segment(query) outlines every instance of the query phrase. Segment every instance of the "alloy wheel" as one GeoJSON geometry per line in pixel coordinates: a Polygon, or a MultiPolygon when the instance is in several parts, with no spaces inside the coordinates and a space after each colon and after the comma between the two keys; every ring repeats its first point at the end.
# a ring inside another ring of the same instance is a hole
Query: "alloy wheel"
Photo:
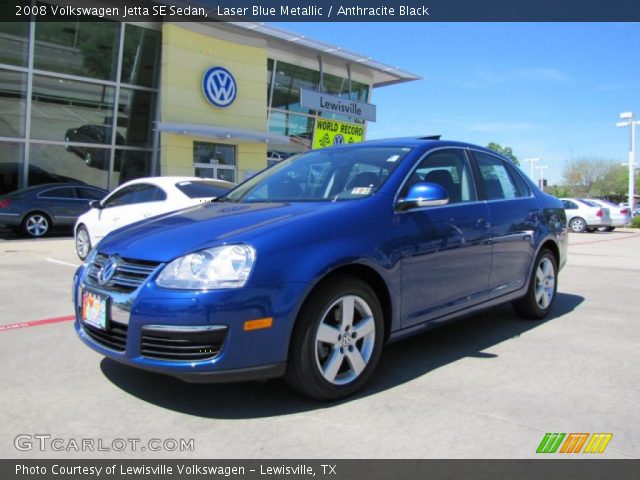
{"type": "Polygon", "coordinates": [[[364,371],[372,356],[375,343],[376,328],[372,311],[369,305],[361,297],[353,295],[346,295],[335,301],[324,313],[315,334],[315,351],[316,365],[324,379],[334,385],[343,385],[352,382],[364,371]]]}
{"type": "Polygon", "coordinates": [[[49,228],[49,224],[48,220],[44,215],[38,214],[34,214],[29,217],[26,222],[25,227],[28,234],[34,237],[38,237],[43,236],[47,232],[49,228]]]}
{"type": "Polygon", "coordinates": [[[83,261],[87,256],[90,249],[90,241],[88,233],[85,228],[79,228],[76,234],[76,248],[77,254],[83,261]]]}
{"type": "Polygon", "coordinates": [[[553,299],[555,291],[555,275],[554,266],[551,260],[544,256],[538,265],[536,273],[536,280],[535,295],[536,301],[539,307],[544,310],[550,305],[553,299]]]}

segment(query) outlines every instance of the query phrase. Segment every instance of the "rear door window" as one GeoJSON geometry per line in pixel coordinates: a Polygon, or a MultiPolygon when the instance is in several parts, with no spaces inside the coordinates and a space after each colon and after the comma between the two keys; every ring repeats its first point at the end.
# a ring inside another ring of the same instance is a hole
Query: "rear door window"
{"type": "Polygon", "coordinates": [[[520,178],[518,182],[513,175],[518,175],[515,171],[511,172],[509,167],[505,161],[493,155],[476,151],[474,154],[481,176],[481,182],[483,186],[487,200],[498,200],[519,198],[529,196],[530,192],[525,182],[520,178]]]}

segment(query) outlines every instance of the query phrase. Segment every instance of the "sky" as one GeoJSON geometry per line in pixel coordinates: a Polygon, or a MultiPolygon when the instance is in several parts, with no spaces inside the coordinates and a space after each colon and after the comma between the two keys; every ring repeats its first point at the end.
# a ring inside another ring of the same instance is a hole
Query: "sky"
{"type": "MultiPolygon", "coordinates": [[[[588,157],[609,159],[621,163],[628,162],[630,129],[616,127],[621,112],[633,111],[640,120],[640,23],[328,23],[275,23],[271,25],[369,56],[376,60],[422,76],[423,80],[374,89],[371,101],[377,105],[377,122],[368,124],[367,139],[417,135],[441,134],[443,138],[483,145],[494,142],[511,147],[519,159],[540,157],[540,164],[548,166],[544,174],[551,184],[562,182],[564,163],[572,159],[588,157]]],[[[529,163],[522,167],[529,174],[529,163]]]]}

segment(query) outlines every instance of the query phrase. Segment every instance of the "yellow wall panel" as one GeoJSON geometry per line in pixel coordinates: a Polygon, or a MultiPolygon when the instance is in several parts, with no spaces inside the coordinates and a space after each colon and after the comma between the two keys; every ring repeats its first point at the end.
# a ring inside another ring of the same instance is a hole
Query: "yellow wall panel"
{"type": "MultiPolygon", "coordinates": [[[[267,132],[267,48],[241,44],[194,32],[176,24],[164,23],[163,28],[163,40],[161,86],[161,121],[220,126],[226,126],[263,132],[267,132]],[[226,108],[215,107],[207,101],[202,91],[202,80],[206,71],[213,66],[222,66],[231,72],[237,82],[237,97],[233,104],[226,108]]],[[[217,143],[228,143],[236,145],[237,181],[241,181],[246,170],[257,171],[266,168],[267,144],[230,141],[226,142],[211,138],[164,133],[161,136],[161,167],[163,175],[194,175],[193,142],[198,141],[217,143]]]]}

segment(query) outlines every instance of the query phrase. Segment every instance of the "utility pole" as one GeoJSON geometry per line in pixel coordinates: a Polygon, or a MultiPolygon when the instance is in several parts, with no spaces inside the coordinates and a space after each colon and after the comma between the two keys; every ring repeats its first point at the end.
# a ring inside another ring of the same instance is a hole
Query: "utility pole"
{"type": "Polygon", "coordinates": [[[539,185],[540,190],[544,191],[544,170],[550,167],[546,166],[547,165],[540,165],[536,168],[539,170],[540,170],[539,185]]]}
{"type": "Polygon", "coordinates": [[[530,164],[530,179],[535,182],[534,170],[534,166],[535,162],[539,162],[541,158],[530,158],[526,159],[523,159],[523,162],[529,162],[530,164]]]}
{"type": "Polygon", "coordinates": [[[632,112],[624,112],[619,115],[621,119],[626,121],[616,123],[616,127],[630,127],[630,145],[629,160],[628,164],[623,164],[624,166],[628,165],[629,169],[628,196],[629,194],[629,208],[632,213],[635,207],[635,130],[635,126],[640,123],[640,121],[634,121],[634,116],[632,112]]]}

